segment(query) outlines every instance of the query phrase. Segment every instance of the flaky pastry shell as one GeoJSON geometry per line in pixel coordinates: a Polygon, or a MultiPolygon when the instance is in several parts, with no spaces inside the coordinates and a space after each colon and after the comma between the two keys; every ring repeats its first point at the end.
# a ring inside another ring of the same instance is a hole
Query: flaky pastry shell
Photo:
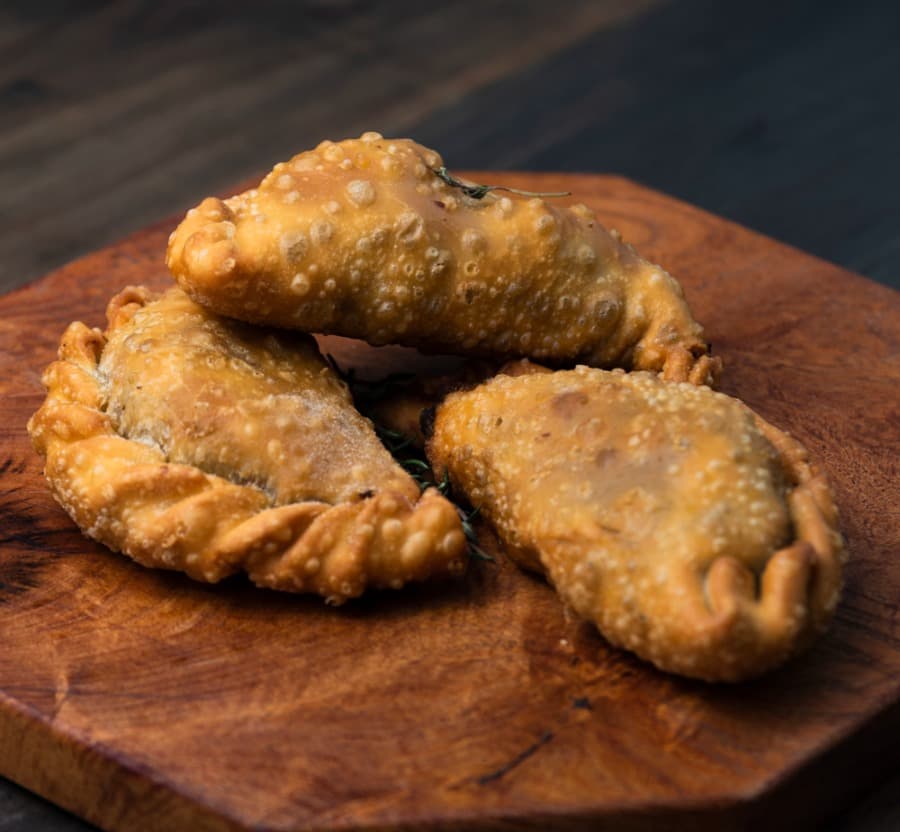
{"type": "Polygon", "coordinates": [[[394,462],[308,336],[275,335],[211,315],[176,288],[160,297],[143,288],[129,288],[110,301],[106,334],[75,322],[64,333],[58,359],[43,374],[48,396],[28,425],[35,449],[46,458],[45,473],[55,498],[87,535],[147,566],[181,570],[197,580],[214,582],[243,569],[257,585],[281,590],[318,593],[336,605],[370,587],[398,587],[409,581],[463,572],[466,546],[457,510],[434,489],[424,491],[394,462]]]}
{"type": "Polygon", "coordinates": [[[666,382],[654,374],[611,372],[582,367],[566,372],[526,372],[516,377],[501,374],[474,389],[452,393],[437,407],[427,451],[439,476],[448,471],[455,492],[464,495],[494,527],[507,552],[522,566],[544,572],[568,605],[582,618],[592,621],[610,642],[628,649],[665,670],[701,679],[737,681],[766,672],[806,645],[827,625],[839,597],[843,548],[834,503],[824,476],[799,443],[771,425],[737,400],[704,387],[666,382]]]}
{"type": "Polygon", "coordinates": [[[482,192],[451,184],[438,154],[408,139],[390,140],[368,132],[359,139],[325,143],[276,166],[258,187],[225,200],[209,197],[189,213],[170,237],[166,262],[179,284],[198,302],[219,313],[254,323],[361,338],[373,344],[398,343],[430,350],[494,358],[525,356],[554,364],[580,362],[596,366],[660,371],[669,379],[712,383],[719,369],[675,279],[606,230],[587,206],[502,191],[482,192]]]}

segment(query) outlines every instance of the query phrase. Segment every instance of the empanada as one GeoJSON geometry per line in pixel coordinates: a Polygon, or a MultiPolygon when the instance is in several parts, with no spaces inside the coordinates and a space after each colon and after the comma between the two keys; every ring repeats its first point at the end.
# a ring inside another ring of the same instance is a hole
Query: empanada
{"type": "Polygon", "coordinates": [[[496,377],[474,389],[450,394],[437,408],[427,452],[438,475],[448,471],[452,483],[495,528],[508,553],[522,565],[544,571],[572,610],[594,623],[610,642],[627,648],[665,670],[708,680],[740,680],[773,668],[824,629],[837,603],[841,582],[842,541],[836,527],[836,511],[826,481],[799,444],[761,419],[737,400],[703,387],[666,382],[651,374],[581,368],[576,370],[496,377]]]}
{"type": "Polygon", "coordinates": [[[409,140],[388,140],[368,132],[358,140],[325,143],[276,166],[259,187],[226,200],[208,198],[189,213],[170,238],[166,263],[181,286],[198,302],[219,313],[250,322],[365,339],[372,344],[397,343],[438,351],[488,357],[526,356],[553,363],[577,361],[600,367],[622,367],[662,372],[667,378],[709,383],[719,370],[674,278],[602,227],[590,209],[509,193],[475,191],[448,184],[440,155],[409,140]]]}
{"type": "Polygon", "coordinates": [[[214,582],[242,569],[261,587],[319,593],[335,604],[360,594],[367,587],[398,587],[408,581],[463,571],[466,547],[458,512],[437,490],[421,490],[379,442],[370,423],[354,409],[347,389],[322,359],[311,337],[260,330],[213,316],[176,288],[157,299],[145,289],[128,289],[110,301],[107,334],[74,322],[63,337],[58,360],[44,374],[48,397],[28,424],[34,446],[46,459],[45,472],[57,500],[87,535],[149,566],[182,570],[195,579],[214,582]]]}

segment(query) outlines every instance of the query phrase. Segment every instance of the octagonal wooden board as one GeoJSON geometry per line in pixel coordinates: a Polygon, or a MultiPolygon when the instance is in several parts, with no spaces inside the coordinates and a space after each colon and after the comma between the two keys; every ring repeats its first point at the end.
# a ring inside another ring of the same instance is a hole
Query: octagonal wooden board
{"type": "MultiPolygon", "coordinates": [[[[568,618],[550,587],[503,562],[474,564],[464,582],[377,594],[335,610],[314,599],[256,590],[239,578],[208,588],[175,574],[148,571],[84,539],[50,498],[25,432],[25,421],[41,400],[40,371],[53,357],[61,330],[73,318],[99,325],[108,296],[127,283],[169,284],[161,258],[172,221],[159,224],[0,299],[0,772],[106,829],[570,829],[749,828],[764,819],[768,829],[826,818],[896,759],[900,719],[900,561],[898,557],[898,414],[900,299],[890,290],[618,177],[492,174],[489,179],[542,191],[570,190],[648,255],[677,274],[726,367],[723,387],[805,442],[832,476],[851,556],[845,595],[832,629],[812,650],[764,679],[737,686],[713,686],[670,677],[605,644],[594,630],[568,618]]],[[[404,359],[392,351],[358,355],[383,370],[396,369],[404,359]]]]}

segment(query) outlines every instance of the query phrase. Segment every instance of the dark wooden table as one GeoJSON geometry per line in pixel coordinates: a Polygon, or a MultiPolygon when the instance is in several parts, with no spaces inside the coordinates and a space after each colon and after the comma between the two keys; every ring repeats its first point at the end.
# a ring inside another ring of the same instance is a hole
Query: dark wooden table
{"type": "MultiPolygon", "coordinates": [[[[900,162],[900,5],[888,1],[720,3],[715,0],[605,0],[601,2],[357,2],[353,0],[174,2],[86,2],[5,0],[0,9],[0,291],[9,291],[68,261],[241,180],[326,137],[341,138],[373,128],[390,135],[410,135],[441,150],[450,167],[607,172],[623,174],[888,284],[900,288],[900,162]]],[[[0,784],[0,832],[84,830],[90,827],[9,783],[0,784]]],[[[899,776],[832,821],[831,832],[872,832],[900,828],[899,776]]]]}

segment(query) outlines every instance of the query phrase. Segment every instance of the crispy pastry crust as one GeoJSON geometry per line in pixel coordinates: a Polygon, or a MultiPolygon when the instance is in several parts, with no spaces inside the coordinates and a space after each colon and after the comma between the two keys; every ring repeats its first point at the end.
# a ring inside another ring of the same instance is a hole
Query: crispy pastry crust
{"type": "Polygon", "coordinates": [[[28,425],[35,449],[46,458],[45,473],[56,499],[87,535],[145,565],[183,571],[197,580],[214,582],[243,569],[255,584],[281,590],[318,593],[335,605],[362,593],[366,587],[398,587],[409,581],[464,571],[465,543],[457,510],[435,490],[423,492],[387,454],[368,423],[353,408],[348,393],[305,336],[282,343],[267,341],[267,334],[215,319],[175,289],[159,299],[143,288],[129,288],[109,302],[107,334],[75,322],[63,335],[58,358],[43,374],[48,397],[28,425]],[[233,481],[201,469],[211,466],[231,471],[233,481]],[[255,440],[242,446],[242,428],[255,440]],[[224,370],[223,343],[231,356],[224,370]],[[209,383],[214,375],[227,389],[209,383]],[[348,458],[356,464],[348,476],[348,458]]]}
{"type": "Polygon", "coordinates": [[[827,482],[801,445],[732,398],[705,388],[665,382],[648,373],[608,372],[581,367],[573,371],[497,377],[471,391],[453,393],[438,407],[427,454],[440,475],[447,470],[453,483],[492,524],[512,557],[525,567],[545,572],[569,606],[595,624],[607,639],[672,672],[713,681],[736,681],[766,672],[809,643],[827,625],[839,597],[843,551],[834,503],[827,482]]]}
{"type": "Polygon", "coordinates": [[[170,238],[166,263],[179,283],[196,301],[222,314],[256,323],[363,338],[373,344],[400,343],[425,349],[496,358],[524,356],[553,363],[573,362],[662,372],[668,379],[713,383],[721,364],[710,356],[700,326],[693,320],[679,284],[663,269],[644,260],[614,232],[605,230],[588,207],[495,192],[475,200],[434,173],[442,164],[439,154],[406,139],[388,140],[369,132],[358,140],[325,143],[276,166],[258,187],[224,201],[209,197],[189,213],[170,238]]]}

